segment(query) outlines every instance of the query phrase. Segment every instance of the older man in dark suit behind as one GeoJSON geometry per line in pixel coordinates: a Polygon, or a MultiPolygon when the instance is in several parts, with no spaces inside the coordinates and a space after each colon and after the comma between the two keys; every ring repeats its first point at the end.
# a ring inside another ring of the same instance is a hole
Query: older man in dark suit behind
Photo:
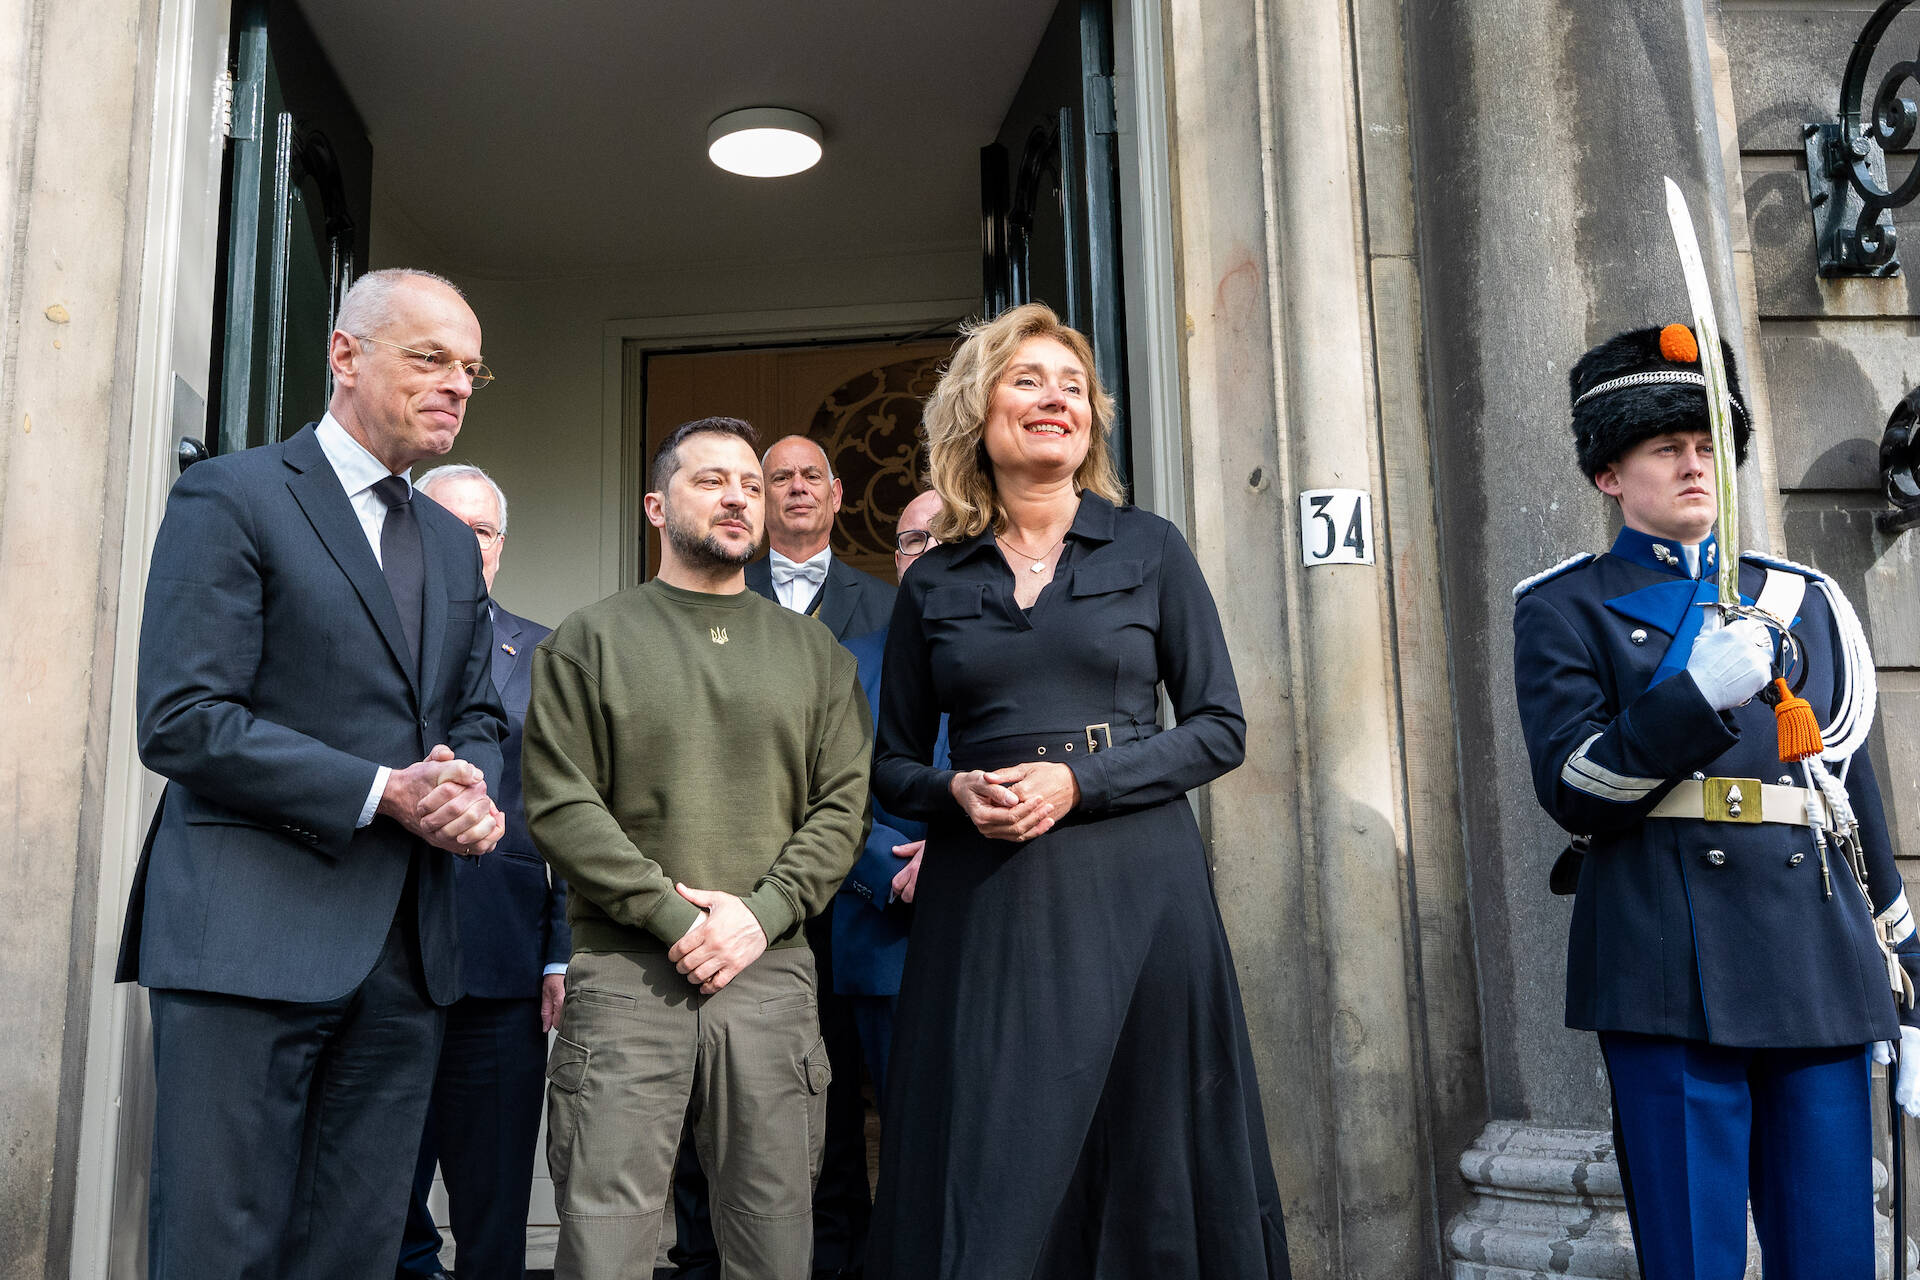
{"type": "Polygon", "coordinates": [[[552,629],[509,612],[491,597],[508,527],[508,500],[497,484],[478,466],[439,466],[419,478],[418,488],[472,528],[480,550],[494,637],[491,672],[509,721],[497,802],[505,818],[505,834],[491,858],[455,866],[465,994],[450,1010],[409,1209],[397,1280],[439,1280],[441,1236],[426,1204],[437,1162],[444,1173],[461,1280],[520,1280],[525,1271],[526,1223],[542,1103],[546,1033],[559,1023],[571,937],[565,914],[565,882],[550,873],[528,834],[520,786],[521,737],[531,692],[532,650],[552,629]]]}
{"type": "MultiPolygon", "coordinates": [[[[829,543],[844,491],[822,446],[806,436],[790,435],[776,442],[763,456],[769,554],[745,568],[746,587],[792,611],[816,617],[842,642],[886,627],[897,589],[834,556],[829,543]]],[[[832,963],[832,910],[807,920],[806,933],[816,960],[820,1022],[832,1066],[825,1151],[814,1199],[815,1276],[858,1276],[862,1270],[871,1197],[867,1175],[863,1101],[860,1092],[860,1040],[850,999],[836,992],[832,963]]],[[[683,1144],[674,1192],[679,1242],[672,1253],[676,1280],[704,1280],[718,1275],[718,1260],[707,1219],[706,1186],[689,1142],[683,1144]]]]}
{"type": "Polygon", "coordinates": [[[139,746],[144,763],[170,780],[136,876],[118,976],[150,987],[156,1079],[149,1274],[156,1280],[382,1275],[396,1255],[414,1150],[409,1140],[423,1121],[446,1007],[461,992],[451,856],[491,851],[503,825],[485,784],[500,777],[504,716],[492,684],[480,558],[472,531],[430,501],[415,501],[407,477],[411,464],[452,447],[472,389],[487,382],[478,321],[453,285],[420,272],[386,271],[362,277],[343,300],[328,352],[334,388],[326,417],[285,441],[195,464],[173,488],[152,558],[139,651],[139,746]]]}

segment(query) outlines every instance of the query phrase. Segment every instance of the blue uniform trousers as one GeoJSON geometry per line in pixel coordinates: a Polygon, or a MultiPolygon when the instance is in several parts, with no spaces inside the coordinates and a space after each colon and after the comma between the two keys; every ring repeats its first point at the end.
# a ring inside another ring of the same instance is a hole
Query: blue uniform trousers
{"type": "Polygon", "coordinates": [[[1767,1280],[1872,1280],[1875,1266],[1869,1059],[1864,1047],[1785,1049],[1731,1048],[1681,1038],[1601,1031],[1600,1041],[1612,1085],[1619,1160],[1644,1280],[1740,1280],[1746,1261],[1746,1207],[1751,1202],[1767,1280]]]}

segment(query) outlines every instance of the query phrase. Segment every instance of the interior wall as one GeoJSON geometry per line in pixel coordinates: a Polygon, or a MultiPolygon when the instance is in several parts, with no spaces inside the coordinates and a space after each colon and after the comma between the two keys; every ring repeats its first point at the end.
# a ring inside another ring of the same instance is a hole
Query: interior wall
{"type": "MultiPolygon", "coordinates": [[[[601,596],[609,559],[617,566],[619,546],[602,545],[603,501],[619,502],[619,485],[602,483],[607,368],[604,349],[608,321],[685,315],[739,314],[813,307],[880,306],[977,295],[979,287],[979,250],[972,243],[909,257],[870,259],[851,253],[845,258],[699,265],[668,271],[556,280],[500,280],[469,277],[458,262],[444,260],[424,237],[382,215],[382,174],[376,145],[372,266],[417,266],[447,275],[465,290],[483,326],[485,359],[499,379],[474,397],[459,441],[446,460],[481,465],[501,484],[510,502],[510,531],[495,592],[507,608],[550,625],[601,596]]],[[[784,432],[788,424],[755,424],[784,432]]]]}

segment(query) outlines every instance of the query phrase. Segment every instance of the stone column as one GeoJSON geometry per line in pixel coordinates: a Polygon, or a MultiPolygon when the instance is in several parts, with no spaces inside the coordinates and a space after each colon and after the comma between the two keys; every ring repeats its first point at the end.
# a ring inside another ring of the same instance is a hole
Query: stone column
{"type": "Polygon", "coordinates": [[[1726,338],[1741,346],[1741,315],[1730,265],[1727,199],[1705,21],[1699,4],[1648,0],[1459,0],[1409,7],[1409,38],[1437,488],[1479,974],[1489,1104],[1494,1121],[1460,1163],[1476,1195],[1450,1225],[1447,1242],[1453,1280],[1503,1280],[1537,1274],[1606,1277],[1635,1275],[1611,1154],[1609,1096],[1594,1036],[1562,1026],[1568,900],[1549,896],[1546,873],[1567,837],[1543,815],[1532,791],[1512,690],[1511,586],[1574,552],[1601,549],[1612,539],[1612,513],[1575,467],[1568,412],[1567,368],[1591,344],[1627,327],[1686,317],[1689,309],[1667,220],[1662,176],[1674,176],[1691,202],[1726,338]]]}
{"type": "Polygon", "coordinates": [[[105,771],[132,410],[132,351],[144,226],[155,5],[135,0],[65,0],[14,6],[0,33],[0,207],[0,569],[0,665],[9,680],[0,749],[0,813],[12,914],[0,960],[0,1131],[9,1135],[0,1162],[0,1254],[13,1274],[66,1275],[71,1245],[95,930],[105,771]]]}
{"type": "MultiPolygon", "coordinates": [[[[1396,114],[1398,4],[1283,0],[1172,0],[1170,87],[1193,540],[1221,606],[1249,720],[1248,764],[1209,789],[1216,887],[1237,954],[1297,1275],[1387,1278],[1430,1274],[1441,1250],[1432,1133],[1458,1126],[1434,1114],[1479,1091],[1461,1052],[1475,1025],[1462,901],[1432,919],[1414,897],[1419,862],[1408,833],[1448,825],[1427,775],[1408,776],[1404,682],[1424,708],[1446,679],[1437,644],[1429,668],[1406,664],[1398,636],[1438,613],[1438,575],[1417,532],[1430,511],[1417,380],[1382,370],[1375,347],[1405,348],[1417,325],[1409,208],[1370,205],[1360,125],[1396,114]],[[1376,564],[1301,567],[1298,492],[1332,486],[1373,492],[1376,564]],[[1454,1004],[1437,1036],[1421,1008],[1424,972],[1454,1004]],[[1360,86],[1355,41],[1381,73],[1378,86],[1360,86]],[[1383,458],[1383,435],[1412,437],[1414,447],[1383,458]],[[1386,212],[1382,247],[1371,244],[1370,214],[1386,212]]],[[[1451,792],[1451,728],[1438,752],[1441,792],[1451,792]]]]}

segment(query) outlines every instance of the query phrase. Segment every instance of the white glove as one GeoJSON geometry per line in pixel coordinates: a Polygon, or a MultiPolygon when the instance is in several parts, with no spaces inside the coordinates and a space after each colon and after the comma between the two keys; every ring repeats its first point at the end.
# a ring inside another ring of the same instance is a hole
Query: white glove
{"type": "MultiPolygon", "coordinates": [[[[1893,1083],[1894,1098],[1903,1111],[1910,1117],[1920,1118],[1920,1028],[1902,1025],[1900,1029],[1900,1059],[1893,1083]]],[[[1871,1046],[1873,1061],[1885,1066],[1892,1059],[1890,1042],[1876,1042],[1871,1046]]]]}
{"type": "Polygon", "coordinates": [[[1920,1028],[1904,1025],[1901,1028],[1901,1046],[1900,1061],[1893,1086],[1895,1100],[1909,1117],[1920,1117],[1920,1028]]]}
{"type": "Polygon", "coordinates": [[[1765,625],[1752,619],[1742,618],[1723,628],[1703,631],[1696,640],[1686,666],[1703,696],[1715,711],[1725,711],[1747,702],[1771,680],[1772,635],[1765,625]]]}

